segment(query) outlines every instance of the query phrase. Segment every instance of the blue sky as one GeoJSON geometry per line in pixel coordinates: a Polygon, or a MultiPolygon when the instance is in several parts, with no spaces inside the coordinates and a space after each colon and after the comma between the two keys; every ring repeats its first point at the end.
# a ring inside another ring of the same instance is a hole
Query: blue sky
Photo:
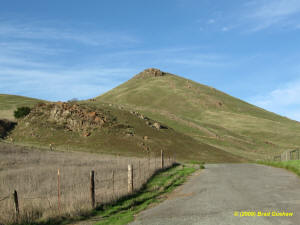
{"type": "Polygon", "coordinates": [[[213,87],[271,111],[300,121],[300,0],[229,0],[225,1],[209,0],[129,0],[125,1],[121,0],[88,0],[84,1],[70,0],[32,1],[0,0],[0,93],[15,94],[56,101],[74,98],[85,99],[97,96],[124,82],[145,68],[154,67],[182,76],[213,87]]]}

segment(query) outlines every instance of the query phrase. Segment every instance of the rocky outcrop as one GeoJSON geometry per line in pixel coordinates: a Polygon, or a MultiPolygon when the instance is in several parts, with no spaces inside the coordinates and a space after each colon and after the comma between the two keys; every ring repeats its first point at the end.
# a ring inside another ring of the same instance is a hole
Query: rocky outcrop
{"type": "Polygon", "coordinates": [[[143,115],[138,112],[132,111],[129,112],[134,115],[143,120],[145,120],[145,124],[150,127],[154,128],[158,130],[163,129],[168,129],[168,127],[156,121],[152,120],[147,117],[143,115]]]}
{"type": "Polygon", "coordinates": [[[159,77],[167,75],[167,73],[161,71],[161,70],[154,68],[148,68],[150,69],[146,69],[140,73],[135,76],[136,78],[140,78],[155,77],[159,77]]]}
{"type": "Polygon", "coordinates": [[[45,120],[49,122],[55,123],[62,126],[66,129],[72,131],[82,131],[84,136],[90,136],[91,130],[111,125],[112,121],[103,113],[99,111],[94,111],[81,105],[61,102],[56,103],[46,104],[40,104],[34,107],[31,112],[24,120],[30,123],[35,120],[45,120]]]}

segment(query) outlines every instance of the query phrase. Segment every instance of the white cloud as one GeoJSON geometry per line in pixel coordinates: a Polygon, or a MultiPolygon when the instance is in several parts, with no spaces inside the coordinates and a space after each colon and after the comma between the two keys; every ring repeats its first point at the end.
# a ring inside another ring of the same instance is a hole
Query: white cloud
{"type": "Polygon", "coordinates": [[[73,28],[66,28],[51,26],[42,26],[36,23],[6,22],[0,21],[0,93],[18,94],[23,95],[51,100],[67,100],[71,98],[76,97],[81,99],[96,96],[104,92],[117,85],[133,74],[136,70],[132,69],[131,65],[121,65],[115,66],[106,58],[104,49],[111,49],[118,48],[136,43],[136,39],[125,34],[113,33],[108,33],[99,31],[81,32],[73,28]],[[95,52],[102,57],[100,60],[96,58],[95,52]],[[88,50],[89,54],[84,53],[88,50]]]}
{"type": "Polygon", "coordinates": [[[264,0],[262,1],[255,1],[250,5],[251,9],[250,12],[247,13],[245,18],[252,23],[252,28],[249,30],[253,32],[269,28],[273,26],[289,26],[296,27],[296,20],[295,16],[299,15],[300,11],[300,0],[264,0]]]}
{"type": "Polygon", "coordinates": [[[229,28],[228,27],[224,27],[223,26],[222,31],[225,32],[229,31],[229,28]]]}
{"type": "Polygon", "coordinates": [[[161,62],[172,64],[180,64],[186,66],[207,67],[221,67],[228,66],[232,65],[232,61],[226,56],[221,54],[207,53],[183,53],[181,54],[171,55],[167,57],[161,59],[161,62]]]}
{"type": "Polygon", "coordinates": [[[214,24],[216,22],[215,19],[209,19],[207,23],[210,24],[214,24]]]}
{"type": "Polygon", "coordinates": [[[250,102],[265,109],[270,110],[270,111],[280,113],[280,114],[296,120],[300,121],[300,80],[296,80],[296,81],[289,83],[285,84],[285,85],[270,92],[265,95],[256,96],[250,99],[250,102]]]}
{"type": "Polygon", "coordinates": [[[56,27],[56,28],[42,24],[21,23],[5,22],[0,22],[0,38],[5,38],[29,40],[60,40],[71,41],[87,45],[96,46],[110,46],[117,45],[130,44],[139,42],[135,37],[122,33],[113,32],[95,31],[88,30],[86,31],[78,31],[72,28],[61,28],[56,27]]]}
{"type": "Polygon", "coordinates": [[[64,68],[57,70],[20,69],[1,68],[0,73],[0,93],[4,93],[17,94],[46,99],[51,100],[67,100],[75,97],[81,99],[91,98],[99,95],[119,84],[130,74],[133,74],[137,70],[126,68],[91,68],[80,67],[71,69],[64,68]]]}

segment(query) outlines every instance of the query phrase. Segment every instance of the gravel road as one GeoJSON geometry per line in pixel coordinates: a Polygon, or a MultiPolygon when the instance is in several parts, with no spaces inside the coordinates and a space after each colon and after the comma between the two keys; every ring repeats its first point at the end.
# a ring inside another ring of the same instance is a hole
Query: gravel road
{"type": "Polygon", "coordinates": [[[275,168],[262,165],[250,164],[212,164],[206,166],[205,170],[197,172],[186,183],[171,194],[166,201],[139,214],[131,225],[234,225],[300,225],[300,179],[294,174],[283,169],[275,168]],[[293,216],[272,216],[272,212],[286,212],[293,213],[293,216]],[[241,212],[253,212],[251,216],[239,216],[241,212]],[[258,216],[258,212],[271,213],[270,215],[258,216]],[[238,212],[238,216],[233,215],[238,212]]]}

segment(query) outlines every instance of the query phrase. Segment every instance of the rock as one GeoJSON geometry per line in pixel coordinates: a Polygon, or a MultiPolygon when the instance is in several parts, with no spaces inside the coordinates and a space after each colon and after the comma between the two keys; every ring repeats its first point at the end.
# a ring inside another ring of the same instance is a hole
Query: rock
{"type": "Polygon", "coordinates": [[[163,72],[158,69],[154,68],[150,68],[143,71],[143,72],[152,76],[156,76],[155,77],[159,76],[163,76],[165,74],[163,72]]]}
{"type": "Polygon", "coordinates": [[[63,117],[66,117],[72,113],[68,110],[64,110],[62,114],[63,117]]]}
{"type": "Polygon", "coordinates": [[[158,77],[165,76],[166,74],[166,73],[161,71],[161,70],[154,68],[150,68],[146,69],[140,73],[135,76],[135,77],[140,78],[154,77],[158,77]]]}
{"type": "Polygon", "coordinates": [[[87,114],[89,115],[88,116],[94,119],[96,116],[96,112],[91,112],[87,114]]]}
{"type": "Polygon", "coordinates": [[[91,133],[89,132],[85,132],[84,131],[83,136],[87,137],[91,135],[91,133]]]}
{"type": "Polygon", "coordinates": [[[105,115],[100,111],[89,111],[89,108],[85,108],[84,106],[80,106],[75,104],[58,102],[60,103],[52,103],[48,104],[44,107],[39,107],[37,106],[33,108],[31,112],[25,120],[24,122],[30,124],[35,121],[38,120],[53,122],[64,127],[65,130],[78,131],[82,131],[91,130],[103,127],[106,123],[110,123],[113,121],[108,120],[105,115]]]}
{"type": "Polygon", "coordinates": [[[161,129],[161,125],[157,122],[155,122],[152,126],[157,129],[159,129],[157,130],[161,129]]]}

